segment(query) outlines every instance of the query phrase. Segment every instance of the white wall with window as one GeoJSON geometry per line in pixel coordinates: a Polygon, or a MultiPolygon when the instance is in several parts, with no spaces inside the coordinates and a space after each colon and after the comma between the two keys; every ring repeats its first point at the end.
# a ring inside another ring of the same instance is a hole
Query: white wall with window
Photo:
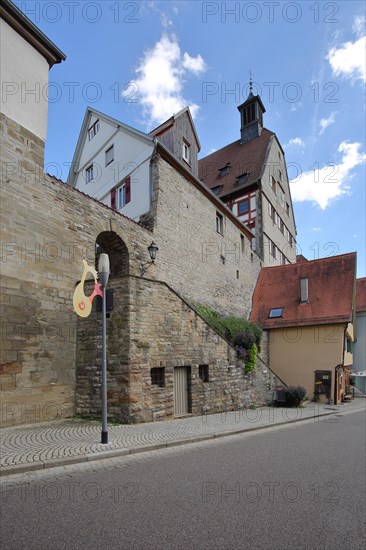
{"type": "Polygon", "coordinates": [[[136,220],[150,209],[150,159],[153,152],[153,142],[147,138],[141,139],[123,128],[119,128],[108,120],[101,117],[93,115],[89,122],[81,151],[75,187],[81,191],[120,211],[125,215],[136,220]]]}

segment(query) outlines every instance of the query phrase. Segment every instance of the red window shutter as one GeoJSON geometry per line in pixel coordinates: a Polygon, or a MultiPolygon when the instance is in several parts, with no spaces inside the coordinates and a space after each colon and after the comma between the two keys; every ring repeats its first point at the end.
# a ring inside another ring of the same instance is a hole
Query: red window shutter
{"type": "Polygon", "coordinates": [[[125,188],[126,204],[130,202],[131,198],[131,188],[130,177],[127,177],[125,181],[125,188]]]}
{"type": "Polygon", "coordinates": [[[116,208],[116,189],[112,189],[111,192],[111,208],[115,210],[116,208]]]}

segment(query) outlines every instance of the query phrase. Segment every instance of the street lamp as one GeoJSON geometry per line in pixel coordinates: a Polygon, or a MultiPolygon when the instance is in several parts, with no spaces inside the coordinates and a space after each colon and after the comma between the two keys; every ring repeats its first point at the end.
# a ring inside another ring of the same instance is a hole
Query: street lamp
{"type": "Polygon", "coordinates": [[[142,276],[147,270],[155,261],[157,254],[158,250],[159,250],[157,246],[154,241],[149,245],[148,249],[151,260],[150,262],[140,264],[140,270],[142,276]]]}
{"type": "Polygon", "coordinates": [[[101,389],[102,405],[102,420],[101,443],[106,445],[108,442],[107,419],[107,361],[106,338],[106,287],[108,282],[110,267],[109,256],[103,252],[99,257],[98,268],[99,278],[101,283],[103,295],[102,300],[102,385],[101,389]]]}

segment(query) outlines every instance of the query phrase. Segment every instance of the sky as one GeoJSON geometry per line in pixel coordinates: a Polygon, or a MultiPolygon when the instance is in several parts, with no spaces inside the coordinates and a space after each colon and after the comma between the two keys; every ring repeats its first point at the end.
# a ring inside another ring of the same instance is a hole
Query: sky
{"type": "Polygon", "coordinates": [[[365,5],[363,1],[250,1],[246,2],[154,1],[46,1],[14,1],[18,6],[67,56],[67,60],[51,69],[48,89],[49,115],[46,148],[46,171],[66,180],[86,108],[90,106],[144,132],[150,131],[186,105],[190,106],[201,144],[200,158],[240,138],[240,118],[236,107],[248,97],[250,71],[253,78],[254,93],[259,94],[266,109],[263,125],[276,134],[285,152],[297,227],[297,251],[310,260],[354,251],[358,253],[358,277],[365,277],[365,45],[365,5]]]}

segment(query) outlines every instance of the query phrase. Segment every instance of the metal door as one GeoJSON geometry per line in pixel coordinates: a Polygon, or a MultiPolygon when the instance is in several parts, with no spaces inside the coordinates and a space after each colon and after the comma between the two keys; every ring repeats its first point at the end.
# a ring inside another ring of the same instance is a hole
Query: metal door
{"type": "Polygon", "coordinates": [[[175,410],[175,416],[181,416],[189,413],[189,400],[188,367],[174,367],[174,388],[175,410]]]}

